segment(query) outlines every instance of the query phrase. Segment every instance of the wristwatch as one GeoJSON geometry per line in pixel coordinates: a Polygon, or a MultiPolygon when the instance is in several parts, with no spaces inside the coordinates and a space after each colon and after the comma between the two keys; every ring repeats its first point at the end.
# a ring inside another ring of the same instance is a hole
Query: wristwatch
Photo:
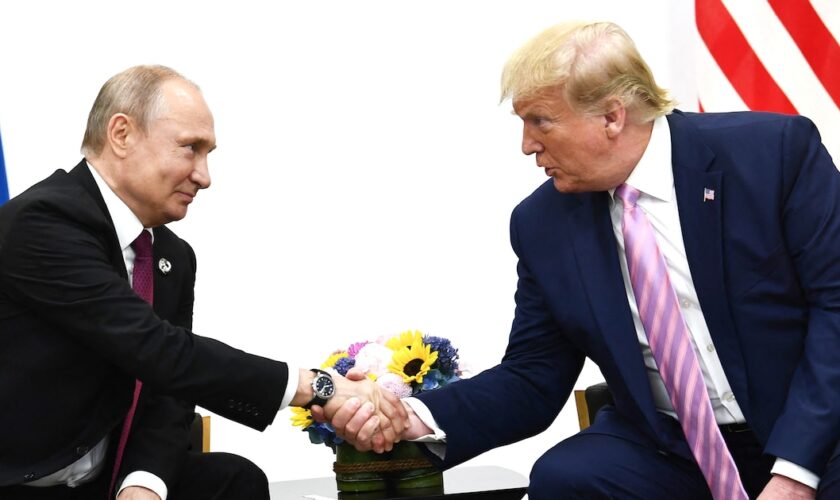
{"type": "Polygon", "coordinates": [[[311,369],[311,371],[315,373],[315,376],[311,383],[313,391],[313,398],[310,402],[303,406],[304,409],[308,409],[314,405],[324,406],[330,398],[334,396],[336,390],[334,381],[332,377],[329,373],[319,369],[311,369]]]}

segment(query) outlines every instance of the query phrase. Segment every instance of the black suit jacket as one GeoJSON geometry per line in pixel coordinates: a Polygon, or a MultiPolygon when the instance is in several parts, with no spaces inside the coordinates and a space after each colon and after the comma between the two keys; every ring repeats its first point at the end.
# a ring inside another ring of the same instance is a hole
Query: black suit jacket
{"type": "Polygon", "coordinates": [[[155,309],[136,295],[128,283],[126,269],[111,218],[85,161],[68,173],[61,170],[0,207],[0,398],[6,408],[0,412],[0,486],[23,483],[42,477],[73,463],[106,435],[118,429],[130,405],[135,377],[144,382],[144,392],[124,462],[123,472],[140,469],[154,473],[169,483],[176,477],[180,454],[186,449],[186,430],[193,403],[260,431],[270,424],[279,408],[289,375],[286,364],[239,351],[223,343],[191,333],[195,256],[190,246],[165,227],[155,228],[155,263],[163,256],[173,264],[168,276],[155,271],[155,309]]]}

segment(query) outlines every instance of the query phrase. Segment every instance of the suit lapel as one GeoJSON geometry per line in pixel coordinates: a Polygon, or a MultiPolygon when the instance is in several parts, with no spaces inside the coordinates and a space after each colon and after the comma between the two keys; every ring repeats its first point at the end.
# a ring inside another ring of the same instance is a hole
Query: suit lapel
{"type": "Polygon", "coordinates": [[[185,263],[177,261],[173,247],[173,235],[163,227],[154,228],[155,238],[153,252],[154,300],[154,307],[160,317],[168,318],[175,313],[169,310],[173,305],[178,303],[178,280],[174,278],[177,272],[183,271],[183,269],[176,269],[176,266],[183,267],[185,263]]]}
{"type": "Polygon", "coordinates": [[[123,256],[111,217],[97,184],[86,163],[84,158],[80,163],[69,172],[69,175],[75,179],[90,195],[107,219],[110,231],[107,235],[108,255],[115,268],[123,279],[128,279],[123,256]]]}
{"type": "Polygon", "coordinates": [[[580,195],[581,204],[571,215],[573,244],[584,288],[608,350],[639,411],[653,429],[658,429],[658,422],[648,379],[645,370],[644,363],[628,303],[620,266],[608,205],[607,192],[580,195]]]}
{"type": "MultiPolygon", "coordinates": [[[[683,238],[691,274],[704,316],[729,382],[739,399],[746,402],[748,398],[742,353],[736,336],[728,303],[724,275],[722,225],[722,205],[725,201],[722,172],[712,170],[714,153],[698,140],[699,132],[681,113],[676,112],[668,117],[672,140],[672,160],[676,193],[683,238]]],[[[747,404],[741,404],[741,409],[745,412],[749,411],[747,404]]]]}

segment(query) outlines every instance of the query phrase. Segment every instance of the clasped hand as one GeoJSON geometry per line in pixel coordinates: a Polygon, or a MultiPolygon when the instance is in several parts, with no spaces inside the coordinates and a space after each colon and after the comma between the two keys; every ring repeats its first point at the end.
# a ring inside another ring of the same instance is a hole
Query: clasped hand
{"type": "Polygon", "coordinates": [[[329,421],[339,437],[352,444],[360,451],[373,451],[380,453],[391,450],[394,444],[403,438],[403,434],[410,425],[407,407],[392,393],[385,391],[359,371],[351,369],[346,378],[335,376],[336,393],[324,407],[312,406],[311,410],[313,418],[319,422],[329,421]]]}

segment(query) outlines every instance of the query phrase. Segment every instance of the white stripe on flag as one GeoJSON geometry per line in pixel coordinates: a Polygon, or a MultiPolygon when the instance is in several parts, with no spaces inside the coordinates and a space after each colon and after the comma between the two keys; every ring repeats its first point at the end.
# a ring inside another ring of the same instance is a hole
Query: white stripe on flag
{"type": "Polygon", "coordinates": [[[814,9],[821,18],[826,27],[833,35],[836,40],[840,41],[840,5],[838,5],[838,0],[811,0],[811,4],[814,9]]]}
{"type": "Polygon", "coordinates": [[[700,101],[706,111],[743,111],[749,109],[719,67],[706,46],[697,34],[696,54],[697,62],[698,93],[700,101]]]}

